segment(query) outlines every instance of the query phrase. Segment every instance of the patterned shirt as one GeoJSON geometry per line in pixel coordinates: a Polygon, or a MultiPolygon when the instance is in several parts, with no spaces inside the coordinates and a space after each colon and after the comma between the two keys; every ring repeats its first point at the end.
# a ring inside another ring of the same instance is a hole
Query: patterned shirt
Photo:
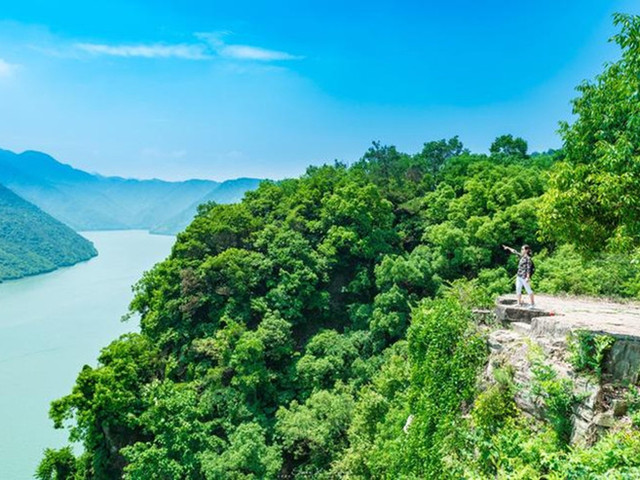
{"type": "Polygon", "coordinates": [[[530,256],[526,255],[520,255],[520,258],[518,266],[517,275],[522,278],[525,279],[532,276],[534,267],[533,262],[530,256]]]}

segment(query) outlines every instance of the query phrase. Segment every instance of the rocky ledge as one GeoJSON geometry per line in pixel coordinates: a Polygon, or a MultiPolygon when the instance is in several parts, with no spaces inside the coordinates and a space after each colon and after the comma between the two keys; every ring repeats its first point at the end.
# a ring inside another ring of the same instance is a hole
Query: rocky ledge
{"type": "Polygon", "coordinates": [[[630,388],[636,389],[640,378],[640,303],[625,303],[578,297],[559,297],[540,295],[535,308],[517,306],[515,296],[503,296],[498,299],[496,305],[496,316],[500,323],[500,328],[491,332],[489,336],[490,359],[484,378],[489,383],[493,377],[493,370],[507,366],[513,371],[515,383],[517,387],[516,402],[525,413],[538,418],[544,417],[541,400],[532,394],[532,350],[542,352],[546,363],[550,365],[559,377],[571,380],[577,402],[573,409],[572,422],[573,426],[572,443],[584,442],[589,443],[601,433],[621,422],[628,422],[625,399],[630,388]],[[578,332],[609,336],[611,344],[602,361],[602,371],[600,376],[577,371],[570,361],[569,339],[576,336],[578,332]]]}

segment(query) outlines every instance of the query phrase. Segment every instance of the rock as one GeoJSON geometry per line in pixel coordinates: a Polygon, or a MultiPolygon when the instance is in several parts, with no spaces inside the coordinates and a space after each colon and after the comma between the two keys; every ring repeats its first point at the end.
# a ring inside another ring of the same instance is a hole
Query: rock
{"type": "Polygon", "coordinates": [[[531,326],[529,323],[519,322],[515,322],[511,324],[511,328],[515,331],[519,333],[527,335],[530,334],[531,330],[531,326]]]}
{"type": "Polygon", "coordinates": [[[489,335],[488,342],[489,348],[492,353],[496,353],[502,351],[505,347],[523,339],[523,337],[517,333],[513,331],[509,330],[496,330],[489,335]]]}
{"type": "Polygon", "coordinates": [[[508,367],[513,370],[513,381],[516,386],[515,401],[520,411],[527,415],[541,420],[545,420],[544,401],[532,395],[531,348],[544,353],[544,362],[552,368],[558,379],[570,379],[573,384],[573,394],[576,400],[571,416],[572,426],[571,444],[591,444],[606,430],[628,420],[628,405],[624,398],[625,389],[620,385],[640,383],[640,303],[623,303],[579,297],[556,297],[541,295],[537,297],[542,308],[533,309],[518,307],[514,296],[504,296],[499,298],[496,305],[496,316],[506,328],[489,333],[490,359],[482,378],[485,389],[495,381],[493,374],[495,369],[508,367]],[[603,374],[600,378],[575,371],[569,361],[568,335],[579,330],[585,330],[597,335],[610,335],[616,339],[605,359],[603,374]]]}
{"type": "Polygon", "coordinates": [[[610,428],[614,426],[615,422],[614,415],[612,411],[608,411],[606,412],[599,413],[594,417],[593,422],[594,424],[605,428],[610,428]]]}
{"type": "Polygon", "coordinates": [[[628,381],[632,383],[637,384],[640,378],[640,341],[637,339],[628,339],[627,338],[617,340],[612,347],[605,365],[605,372],[611,375],[615,380],[624,381],[628,381]]]}
{"type": "Polygon", "coordinates": [[[620,417],[625,416],[628,410],[628,404],[626,400],[622,399],[615,399],[612,406],[613,414],[616,417],[620,417]]]}

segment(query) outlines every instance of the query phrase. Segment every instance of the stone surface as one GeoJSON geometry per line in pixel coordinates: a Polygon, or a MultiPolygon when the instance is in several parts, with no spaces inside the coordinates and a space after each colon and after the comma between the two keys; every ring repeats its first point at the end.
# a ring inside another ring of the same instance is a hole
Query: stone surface
{"type": "Polygon", "coordinates": [[[612,412],[603,412],[599,413],[594,417],[593,422],[595,425],[606,428],[610,428],[615,425],[615,421],[614,416],[612,412]]]}
{"type": "Polygon", "coordinates": [[[573,330],[582,328],[598,332],[607,333],[622,339],[626,337],[640,341],[640,302],[615,302],[602,299],[595,299],[584,297],[537,295],[536,300],[536,308],[516,307],[515,295],[506,295],[498,298],[496,314],[502,319],[508,314],[508,321],[521,321],[529,319],[527,323],[531,323],[531,319],[538,317],[549,317],[573,330]]]}
{"type": "Polygon", "coordinates": [[[538,339],[545,352],[552,356],[560,356],[566,349],[566,341],[568,333],[578,330],[586,330],[598,334],[612,335],[616,340],[606,359],[604,372],[617,381],[637,384],[640,380],[640,302],[615,302],[601,299],[567,296],[559,297],[544,295],[538,295],[535,309],[517,306],[515,296],[508,295],[498,298],[496,309],[496,315],[502,322],[516,324],[513,328],[523,332],[522,322],[531,325],[531,336],[538,339]]]}
{"type": "Polygon", "coordinates": [[[628,403],[626,400],[622,399],[615,399],[612,406],[613,414],[616,417],[621,417],[627,414],[628,408],[628,403]]]}
{"type": "Polygon", "coordinates": [[[535,346],[544,353],[545,362],[553,368],[559,378],[571,379],[574,386],[574,394],[578,401],[573,410],[572,419],[573,428],[571,444],[591,443],[603,432],[621,422],[627,421],[627,404],[624,400],[625,384],[632,382],[637,384],[640,379],[640,303],[624,303],[577,297],[555,297],[539,295],[535,309],[516,306],[515,296],[499,297],[496,308],[496,317],[506,327],[489,333],[488,342],[491,355],[482,380],[486,384],[491,383],[495,368],[512,368],[517,389],[515,400],[519,408],[526,414],[539,419],[545,418],[541,401],[531,394],[531,379],[530,349],[535,346]],[[586,330],[598,334],[609,334],[616,340],[605,360],[604,374],[602,383],[594,376],[576,373],[568,361],[568,354],[567,337],[575,330],[586,330]]]}

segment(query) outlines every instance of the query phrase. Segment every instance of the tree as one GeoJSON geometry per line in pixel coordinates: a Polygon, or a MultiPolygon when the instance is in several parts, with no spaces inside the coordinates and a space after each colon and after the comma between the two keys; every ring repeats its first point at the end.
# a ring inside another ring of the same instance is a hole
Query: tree
{"type": "Polygon", "coordinates": [[[492,156],[499,155],[510,156],[522,158],[527,158],[527,153],[528,145],[526,141],[520,137],[514,138],[510,133],[505,135],[502,135],[496,138],[490,147],[490,152],[492,156]]]}
{"type": "Polygon", "coordinates": [[[581,95],[573,101],[573,113],[578,117],[573,124],[562,123],[560,128],[566,154],[564,161],[559,164],[552,176],[550,187],[544,198],[542,216],[544,231],[551,237],[575,243],[584,250],[626,249],[640,244],[640,126],[640,16],[616,14],[613,21],[621,30],[613,39],[622,49],[622,59],[610,65],[592,82],[585,82],[577,88],[581,95]]]}
{"type": "Polygon", "coordinates": [[[203,471],[207,480],[220,480],[227,479],[231,480],[274,479],[278,477],[282,461],[279,451],[276,447],[267,447],[264,429],[255,423],[246,423],[239,426],[230,437],[228,447],[219,455],[212,453],[208,453],[203,456],[203,471]]]}
{"type": "Polygon", "coordinates": [[[47,448],[44,452],[44,457],[41,461],[36,472],[35,477],[40,480],[65,480],[73,478],[77,469],[76,464],[76,460],[70,447],[68,446],[58,450],[47,448]]]}
{"type": "Polygon", "coordinates": [[[462,142],[459,140],[458,136],[455,136],[448,140],[443,139],[436,141],[425,142],[423,148],[419,155],[426,160],[432,174],[435,176],[449,158],[461,155],[464,150],[462,142]]]}

